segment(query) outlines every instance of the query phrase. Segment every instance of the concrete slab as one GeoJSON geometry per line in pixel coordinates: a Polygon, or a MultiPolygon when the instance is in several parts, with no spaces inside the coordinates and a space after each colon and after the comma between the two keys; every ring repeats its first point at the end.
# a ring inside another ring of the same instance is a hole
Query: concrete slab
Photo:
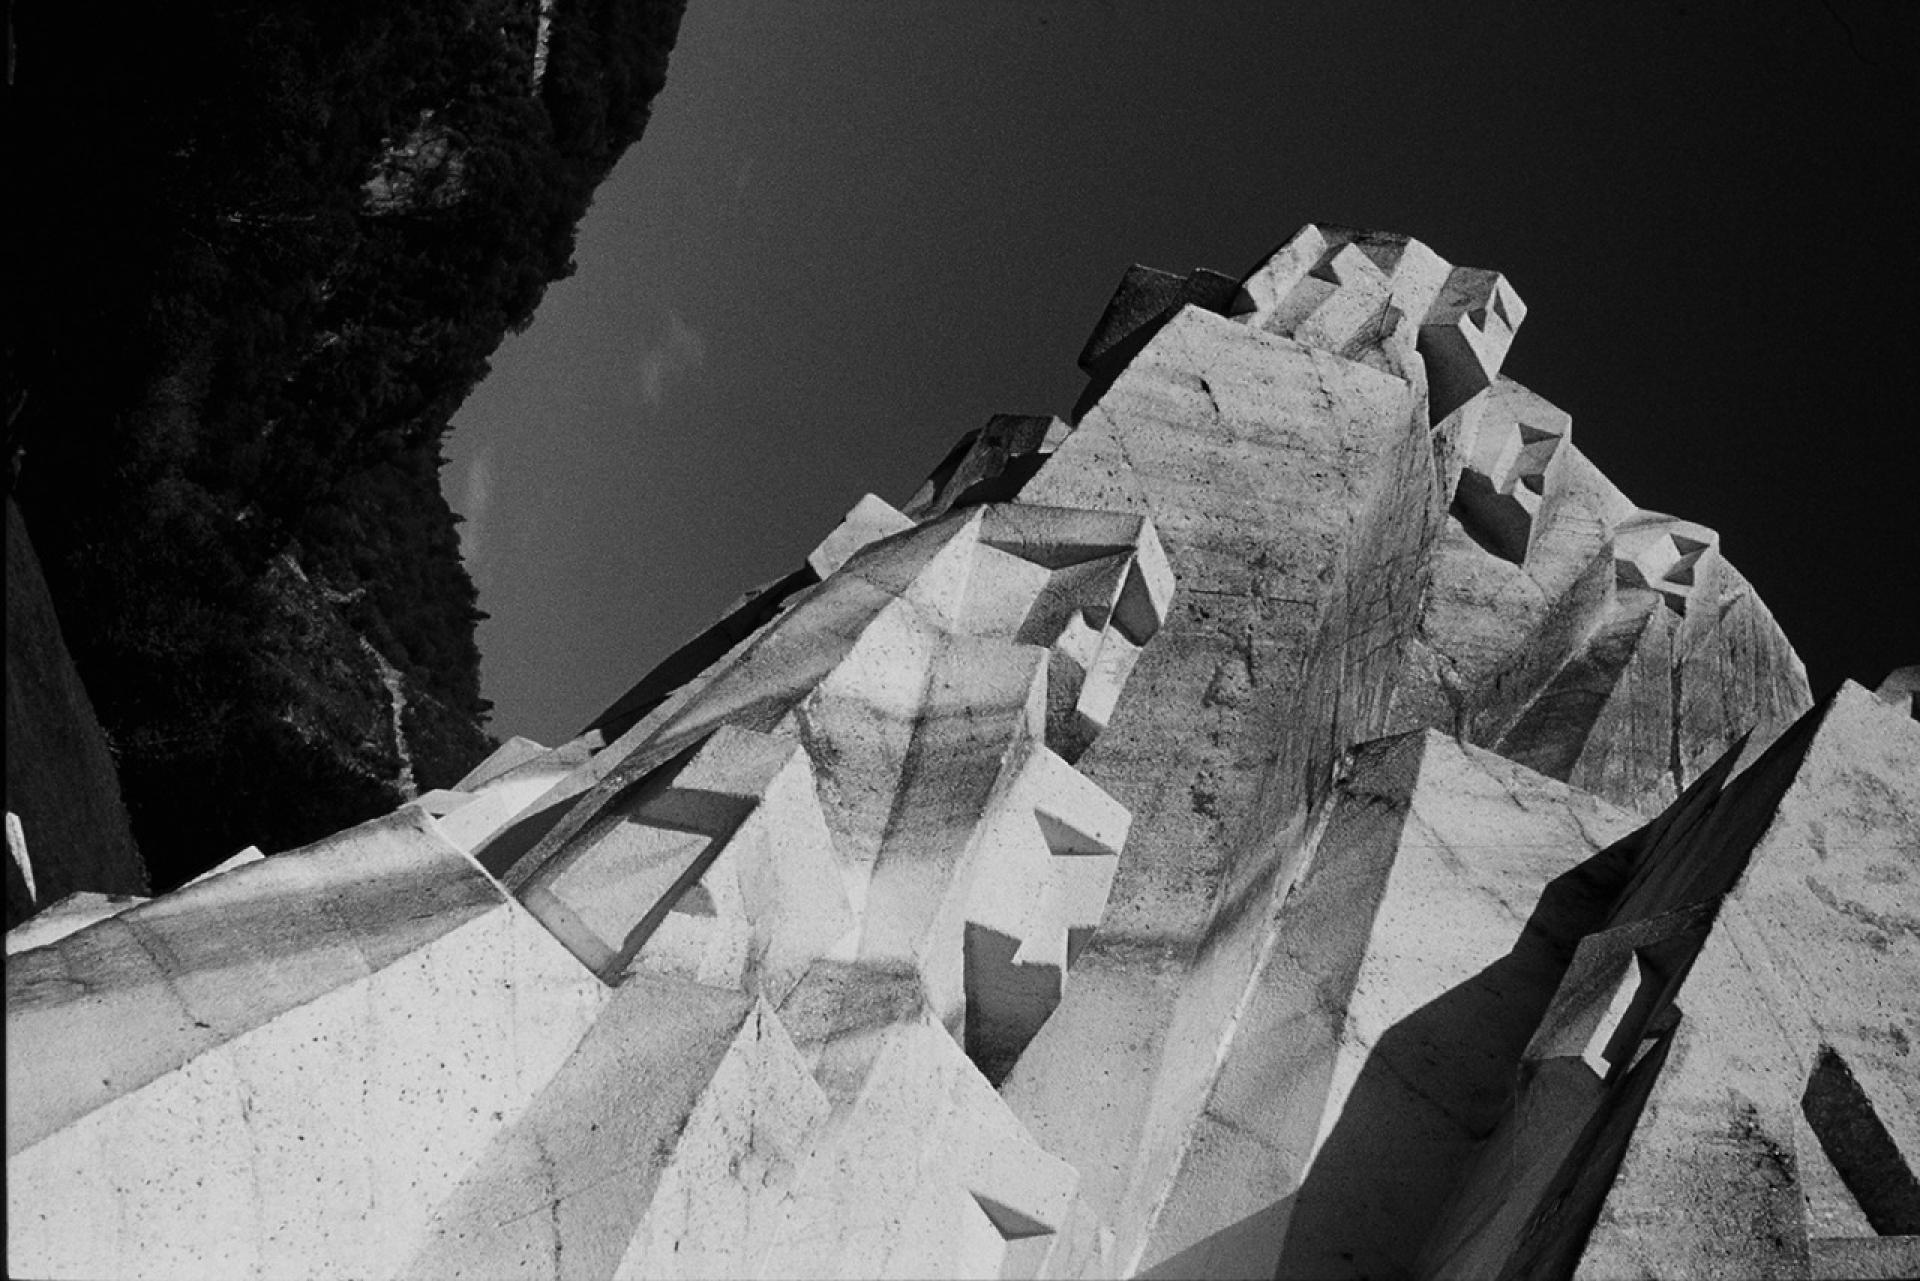
{"type": "Polygon", "coordinates": [[[752,1274],[767,1247],[769,1228],[793,1169],[827,1115],[827,1104],[771,1011],[751,996],[637,974],[616,990],[601,1017],[523,1116],[501,1132],[435,1213],[427,1236],[399,1274],[408,1277],[704,1277],[752,1274]]]}
{"type": "Polygon", "coordinates": [[[607,991],[465,856],[433,834],[424,816],[402,814],[187,888],[8,961],[8,1223],[10,1268],[39,1276],[382,1274],[393,1272],[420,1238],[430,1214],[496,1134],[535,1097],[605,1004],[607,991]]]}
{"type": "Polygon", "coordinates": [[[913,528],[915,522],[870,492],[863,496],[842,521],[806,558],[806,565],[823,581],[843,565],[855,552],[873,542],[913,528]]]}
{"type": "Polygon", "coordinates": [[[454,785],[455,790],[474,792],[489,781],[545,753],[547,749],[534,740],[517,734],[505,740],[491,753],[454,785]]]}
{"type": "Polygon", "coordinates": [[[1920,727],[1855,686],[1846,686],[1734,777],[1733,753],[1626,847],[1633,864],[1608,915],[1615,924],[1586,937],[1530,1050],[1520,1094],[1436,1233],[1422,1267],[1444,1277],[1544,1269],[1576,1275],[1823,1275],[1850,1251],[1836,1244],[1849,1236],[1896,1237],[1920,1225],[1920,1183],[1912,1176],[1920,1135],[1911,1075],[1902,1062],[1914,1036],[1906,994],[1920,977],[1920,957],[1898,923],[1914,913],[1907,867],[1920,845],[1920,727]],[[1626,964],[1636,980],[1624,1001],[1619,975],[1626,964]]]}
{"type": "Polygon", "coordinates": [[[150,901],[146,897],[80,891],[65,897],[8,931],[5,940],[5,955],[10,957],[18,953],[48,946],[78,931],[150,901]]]}
{"type": "Polygon", "coordinates": [[[1876,687],[1875,694],[1883,701],[1906,708],[1910,714],[1920,720],[1920,665],[1909,665],[1894,670],[1876,687]]]}
{"type": "Polygon", "coordinates": [[[1139,1267],[1151,1276],[1362,1276],[1405,1274],[1481,1137],[1496,1121],[1536,1020],[1552,994],[1587,891],[1582,865],[1634,827],[1635,817],[1495,757],[1428,732],[1368,744],[1336,791],[1304,872],[1268,926],[1266,947],[1220,1046],[1204,1109],[1152,1222],[1139,1267]]]}

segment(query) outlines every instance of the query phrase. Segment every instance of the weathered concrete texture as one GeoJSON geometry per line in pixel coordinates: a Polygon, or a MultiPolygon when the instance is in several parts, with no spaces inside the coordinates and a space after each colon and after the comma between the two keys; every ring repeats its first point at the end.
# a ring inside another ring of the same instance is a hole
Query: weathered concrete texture
{"type": "Polygon", "coordinates": [[[1660,593],[1642,589],[1623,589],[1607,617],[1494,742],[1496,750],[1645,813],[1656,813],[1733,744],[1752,733],[1756,751],[1812,704],[1803,666],[1748,582],[1723,560],[1684,616],[1675,613],[1660,593]]]}
{"type": "Polygon", "coordinates": [[[853,554],[869,544],[912,528],[915,522],[876,496],[869,494],[862,498],[835,529],[807,558],[807,567],[823,580],[840,568],[853,554]]]}
{"type": "Polygon", "coordinates": [[[89,926],[149,901],[142,896],[110,895],[82,891],[68,895],[7,932],[5,946],[6,956],[46,946],[89,926]]]}
{"type": "MultiPolygon", "coordinates": [[[[1760,833],[1745,874],[1686,983],[1682,1040],[1660,1079],[1582,1258],[1581,1275],[1604,1277],[1654,1261],[1670,1275],[1732,1275],[1798,1267],[1794,1233],[1780,1246],[1754,1228],[1736,1184],[1712,1175],[1699,1155],[1726,1146],[1728,1139],[1762,1172],[1775,1150],[1797,1154],[1799,1167],[1833,1165],[1877,1234],[1920,1234],[1920,1076],[1913,1069],[1911,1048],[1920,1031],[1913,994],[1920,982],[1920,726],[1849,683],[1780,745],[1803,738],[1802,756],[1760,833]],[[1681,1193],[1691,1198],[1687,1217],[1655,1212],[1681,1193]],[[1818,1142],[1803,1146],[1796,1114],[1818,1142]]],[[[1822,1216],[1790,1182],[1780,1220],[1814,1236],[1822,1216]]],[[[1730,787],[1722,806],[1758,800],[1743,778],[1730,787]]],[[[1763,758],[1749,774],[1762,777],[1770,762],[1763,758]]]]}
{"type": "Polygon", "coordinates": [[[1325,790],[1340,751],[1383,730],[1391,677],[1418,623],[1428,555],[1445,503],[1420,372],[1410,381],[1394,372],[1421,365],[1416,335],[1387,314],[1398,295],[1418,317],[1449,278],[1445,265],[1388,276],[1401,258],[1425,264],[1431,253],[1398,237],[1367,242],[1387,267],[1357,250],[1327,269],[1381,295],[1347,316],[1335,290],[1300,283],[1330,250],[1304,233],[1244,283],[1255,308],[1230,320],[1187,306],[1159,328],[1023,492],[1022,500],[1117,508],[1152,515],[1183,589],[1167,628],[1144,657],[1112,724],[1080,766],[1137,815],[1103,926],[1081,959],[1067,998],[1006,1082],[1005,1095],[1046,1144],[1081,1168],[1087,1195],[1116,1234],[1111,1255],[1078,1263],[1096,1273],[1132,1267],[1207,1096],[1222,1026],[1231,1018],[1260,952],[1268,900],[1294,875],[1309,805],[1325,790]],[[1300,319],[1278,310],[1301,287],[1326,297],[1300,319]],[[1085,1062],[1105,1064],[1104,1090],[1083,1089],[1085,1062]],[[1307,342],[1284,335],[1319,315],[1307,342]]]}
{"type": "Polygon", "coordinates": [[[1905,707],[1916,719],[1920,719],[1920,665],[1910,665],[1896,669],[1887,676],[1876,689],[1876,697],[1895,706],[1905,707]]]}
{"type": "Polygon", "coordinates": [[[1429,1244],[1423,1266],[1441,1276],[1724,1277],[1845,1275],[1845,1258],[1920,1260],[1920,1253],[1885,1243],[1920,1228],[1920,1186],[1912,1173],[1920,1145],[1920,1102],[1909,1060],[1917,1026],[1911,998],[1920,970],[1920,728],[1852,684],[1803,719],[1729,784],[1732,753],[1626,846],[1631,860],[1603,927],[1585,937],[1528,1050],[1518,1095],[1429,1244]],[[1871,1236],[1877,1243],[1863,1252],[1838,1243],[1871,1236]]]}
{"type": "Polygon", "coordinates": [[[1539,770],[1651,815],[1659,811],[1733,743],[1753,731],[1757,751],[1811,705],[1803,665],[1745,579],[1719,555],[1717,534],[1696,525],[1637,510],[1571,443],[1568,417],[1533,393],[1504,378],[1492,389],[1437,552],[1417,643],[1410,647],[1394,683],[1394,726],[1439,725],[1539,770]]]}
{"type": "Polygon", "coordinates": [[[1184,275],[1136,265],[1127,270],[1078,358],[1079,365],[1091,378],[1071,416],[1077,422],[1162,327],[1187,305],[1225,316],[1242,316],[1252,309],[1252,301],[1232,278],[1204,269],[1184,275]]]}
{"type": "Polygon", "coordinates": [[[1081,356],[1090,381],[1071,419],[1000,415],[964,438],[901,509],[868,494],[785,576],[750,593],[563,744],[511,739],[464,779],[326,843],[268,860],[249,849],[167,897],[72,895],[7,939],[9,1263],[39,1275],[529,1277],[754,1276],[1713,1277],[1919,1274],[1920,735],[1911,670],[1812,709],[1801,663],[1709,529],[1636,507],[1573,442],[1570,417],[1499,371],[1526,308],[1498,272],[1456,266],[1407,236],[1310,225],[1241,277],[1130,270],[1081,356]]]}
{"type": "Polygon", "coordinates": [[[799,1162],[757,1273],[769,1277],[1028,1276],[1043,1266],[1074,1205],[1075,1171],[1036,1145],[938,1024],[924,1019],[895,1025],[884,1034],[870,1073],[852,1104],[799,1162]]]}
{"type": "Polygon", "coordinates": [[[689,982],[638,975],[623,984],[539,1099],[514,1125],[502,1131],[436,1213],[424,1243],[400,1274],[420,1278],[506,1278],[706,1277],[749,1274],[765,1252],[795,1165],[827,1117],[828,1104],[773,1014],[754,998],[689,982]]]}
{"type": "Polygon", "coordinates": [[[367,1275],[682,1275],[1033,1270],[1059,1233],[1097,1230],[1075,1200],[1075,1172],[1035,1145],[980,1070],[1003,1074],[1062,997],[1069,965],[1100,919],[1130,819],[1056,749],[1084,751],[1169,611],[1175,583],[1150,522],[1136,515],[1034,506],[974,507],[921,529],[869,498],[813,556],[824,580],[608,745],[508,743],[457,787],[419,797],[382,822],[271,862],[252,857],[153,904],[72,904],[62,928],[118,911],[9,964],[9,1137],[16,1252],[62,1275],[131,1271],[137,1251],[152,1251],[150,1271],[239,1276],[302,1267],[367,1275]],[[115,1124],[154,1162],[177,1140],[190,1155],[175,1175],[100,1165],[100,1142],[115,1124]],[[196,1226],[222,1196],[251,1203],[222,1236],[196,1226]],[[76,1224],[105,1215],[129,1216],[136,1228],[76,1244],[76,1224]],[[348,1205],[379,1207],[365,1233],[342,1232],[348,1205]],[[65,1057],[103,1063],[100,1075],[54,1072],[65,1057]],[[821,1215],[869,1224],[822,1238],[821,1215]],[[110,1048],[108,1028],[132,1024],[134,1043],[110,1048]],[[324,1189],[296,1207],[292,1191],[312,1179],[324,1189]],[[791,1009],[801,1039],[788,1035],[775,1007],[791,1009]]]}
{"type": "Polygon", "coordinates": [[[1151,1277],[1266,1277],[1274,1275],[1316,1277],[1403,1275],[1477,1143],[1499,1116],[1522,1051],[1592,904],[1580,866],[1635,827],[1632,815],[1508,762],[1429,731],[1376,742],[1360,750],[1333,795],[1301,878],[1267,925],[1262,957],[1218,1049],[1219,1066],[1192,1138],[1153,1221],[1143,1265],[1151,1277]]]}
{"type": "Polygon", "coordinates": [[[252,863],[8,959],[8,1245],[12,1271],[37,1276],[389,1274],[406,1255],[430,1208],[453,1187],[496,1132],[536,1095],[598,1013],[607,992],[468,858],[432,833],[428,819],[405,814],[352,830],[306,850],[252,863]]]}

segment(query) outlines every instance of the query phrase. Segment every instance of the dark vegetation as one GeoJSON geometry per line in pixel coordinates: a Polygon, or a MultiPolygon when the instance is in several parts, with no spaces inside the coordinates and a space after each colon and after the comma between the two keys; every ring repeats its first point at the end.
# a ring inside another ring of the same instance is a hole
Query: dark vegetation
{"type": "Polygon", "coordinates": [[[130,895],[145,895],[149,888],[122,803],[115,768],[87,694],[59,638],[60,629],[36,559],[14,502],[6,501],[5,559],[6,633],[5,783],[7,808],[31,835],[24,867],[11,857],[3,861],[7,885],[6,926],[9,930],[43,906],[78,890],[130,895]]]}
{"type": "Polygon", "coordinates": [[[438,479],[447,425],[505,333],[527,325],[547,283],[570,272],[574,230],[598,183],[641,130],[663,77],[684,0],[559,0],[552,13],[544,76],[533,78],[539,0],[190,0],[101,12],[52,3],[11,5],[4,394],[13,493],[25,513],[67,641],[111,744],[136,837],[159,890],[251,844],[283,850],[392,807],[411,783],[421,789],[452,783],[488,750],[473,628],[481,616],[438,479]],[[404,732],[396,741],[385,664],[400,673],[404,732]]]}

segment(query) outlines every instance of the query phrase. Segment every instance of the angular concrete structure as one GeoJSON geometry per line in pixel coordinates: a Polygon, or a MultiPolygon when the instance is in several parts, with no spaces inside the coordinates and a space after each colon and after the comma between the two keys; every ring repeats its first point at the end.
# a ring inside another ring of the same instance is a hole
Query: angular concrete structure
{"type": "Polygon", "coordinates": [[[513,738],[459,783],[307,850],[239,856],[158,900],[74,895],[8,935],[8,1264],[28,1276],[1829,1277],[1920,1274],[1920,734],[1911,669],[1814,703],[1797,656],[1710,529],[1638,508],[1573,439],[1571,417],[1500,371],[1527,310],[1511,282],[1395,234],[1308,226],[1244,275],[1130,269],[1080,357],[1090,383],[1068,418],[1000,415],[963,439],[901,507],[868,494],[820,542],[554,748],[513,738]]]}

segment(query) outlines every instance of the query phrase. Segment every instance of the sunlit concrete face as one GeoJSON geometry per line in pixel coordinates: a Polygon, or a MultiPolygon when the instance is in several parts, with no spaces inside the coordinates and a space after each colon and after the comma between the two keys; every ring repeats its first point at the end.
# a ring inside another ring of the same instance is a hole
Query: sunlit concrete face
{"type": "Polygon", "coordinates": [[[1069,416],[997,416],[963,438],[901,507],[867,494],[811,549],[554,748],[513,738],[455,785],[302,851],[243,854],[158,900],[73,895],[8,935],[8,1262],[27,1275],[406,1277],[1908,1275],[1920,1270],[1920,1105],[1909,1069],[1920,975],[1920,735],[1908,673],[1813,704],[1798,658],[1710,529],[1638,508],[1573,441],[1569,416],[1501,372],[1526,310],[1511,282],[1398,234],[1310,225],[1244,275],[1130,269],[1080,356],[1090,382],[1069,416]]]}
{"type": "Polygon", "coordinates": [[[235,864],[158,903],[74,902],[22,937],[9,969],[14,1255],[54,1274],[329,1272],[375,1275],[604,1271],[609,1275],[985,1273],[1039,1266],[1075,1202],[1076,1172],[1035,1145],[982,1072],[1002,1076],[1061,999],[1075,951],[1098,925],[1130,818],[1068,762],[1096,737],[1166,615],[1175,584],[1148,520],[1043,506],[966,508],[922,528],[870,495],[807,561],[816,582],[672,702],[613,744],[507,745],[462,783],[316,848],[235,864]],[[246,1185],[259,1196],[215,1233],[182,1229],[246,1185]],[[69,1244],[77,1223],[108,1206],[130,1227],[69,1244]],[[105,1024],[139,1011],[155,1029],[115,1046],[105,1024]],[[131,1135],[130,1162],[94,1163],[104,1134],[131,1135]],[[98,1086],[53,1068],[71,1057],[99,1060],[98,1086]],[[348,1227],[368,1200],[379,1210],[368,1232],[348,1227]]]}

